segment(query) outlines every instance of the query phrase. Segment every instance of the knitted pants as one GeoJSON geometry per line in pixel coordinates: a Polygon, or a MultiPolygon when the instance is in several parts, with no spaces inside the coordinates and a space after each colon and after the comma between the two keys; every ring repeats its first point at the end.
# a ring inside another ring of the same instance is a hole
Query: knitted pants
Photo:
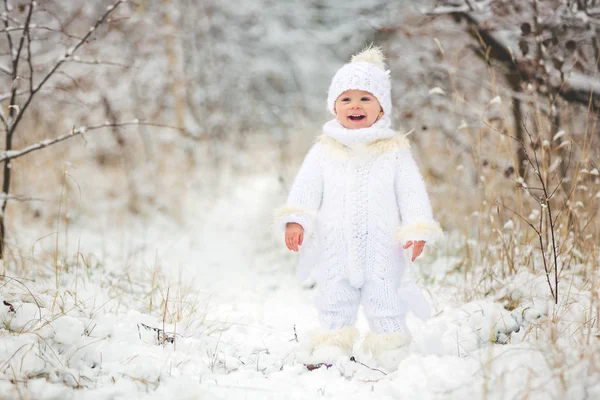
{"type": "Polygon", "coordinates": [[[329,330],[334,330],[355,324],[360,303],[362,302],[365,314],[368,320],[372,332],[383,333],[404,331],[407,306],[400,298],[398,291],[397,280],[374,277],[366,280],[360,289],[350,285],[348,279],[342,276],[335,276],[324,279],[319,279],[317,286],[319,291],[317,299],[317,306],[320,322],[323,328],[329,330]]]}

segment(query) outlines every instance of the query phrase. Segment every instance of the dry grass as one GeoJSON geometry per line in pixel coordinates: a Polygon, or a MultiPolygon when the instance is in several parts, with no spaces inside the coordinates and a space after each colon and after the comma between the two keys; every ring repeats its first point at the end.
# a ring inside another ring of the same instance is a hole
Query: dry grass
{"type": "MultiPolygon", "coordinates": [[[[533,99],[526,109],[522,121],[531,134],[533,144],[525,142],[528,153],[537,155],[542,180],[554,193],[550,200],[555,222],[552,228],[539,199],[539,181],[531,167],[522,181],[517,175],[516,148],[521,145],[510,138],[515,128],[509,101],[499,90],[481,105],[465,102],[465,89],[453,81],[456,114],[476,113],[482,124],[457,128],[455,134],[468,151],[458,147],[443,134],[429,133],[426,139],[415,137],[413,151],[426,178],[435,213],[449,235],[448,244],[436,250],[437,256],[456,256],[460,261],[449,270],[443,283],[465,303],[486,298],[502,303],[506,309],[526,315],[532,302],[544,304],[539,320],[530,319],[519,335],[542,355],[564,394],[574,378],[569,370],[584,370],[589,374],[600,375],[598,316],[600,312],[598,265],[600,261],[600,177],[597,172],[599,128],[596,117],[587,110],[564,104],[559,108],[565,134],[555,141],[557,128],[543,111],[544,98],[533,99]],[[550,274],[554,274],[551,241],[552,232],[555,237],[559,285],[557,305],[552,298],[553,280],[545,278],[544,257],[550,274]],[[541,217],[543,247],[530,223],[538,228],[541,217]],[[488,102],[498,94],[501,102],[488,102]],[[565,168],[558,160],[568,161],[565,168]]],[[[265,134],[241,134],[233,139],[198,143],[165,132],[157,134],[157,140],[143,141],[143,133],[132,129],[122,133],[124,142],[109,132],[100,132],[26,156],[14,163],[13,193],[34,197],[34,201],[12,202],[8,210],[9,235],[23,225],[41,225],[56,241],[53,251],[41,252],[22,248],[14,241],[2,269],[5,275],[19,271],[19,275],[54,281],[40,299],[53,312],[46,324],[78,307],[82,311],[87,309],[77,289],[103,267],[98,255],[82,255],[78,244],[66,242],[66,232],[79,217],[93,214],[108,215],[114,224],[125,224],[123,216],[130,213],[142,217],[160,212],[182,222],[185,218],[183,198],[188,190],[206,191],[208,197],[229,190],[230,177],[269,173],[281,175],[281,193],[285,193],[314,135],[305,127],[306,133],[292,135],[282,145],[265,134]],[[72,274],[76,270],[74,286],[65,288],[60,276],[72,274]]],[[[174,334],[176,343],[178,325],[184,329],[205,325],[206,311],[199,306],[197,286],[180,275],[178,282],[166,282],[158,261],[145,269],[141,277],[126,269],[102,283],[115,301],[134,291],[140,293],[139,307],[164,322],[163,330],[174,334]]],[[[27,121],[15,147],[60,134],[54,126],[34,119],[27,121]]],[[[224,325],[207,327],[207,334],[221,331],[224,325]]],[[[494,88],[498,79],[489,69],[490,87],[494,88]]],[[[21,289],[20,298],[31,303],[32,296],[21,289]]],[[[214,367],[219,354],[216,347],[210,356],[214,367]]],[[[482,365],[487,374],[494,375],[491,365],[482,365]]],[[[525,396],[540,388],[531,386],[525,396]]],[[[487,362],[494,364],[494,353],[487,362]]]]}

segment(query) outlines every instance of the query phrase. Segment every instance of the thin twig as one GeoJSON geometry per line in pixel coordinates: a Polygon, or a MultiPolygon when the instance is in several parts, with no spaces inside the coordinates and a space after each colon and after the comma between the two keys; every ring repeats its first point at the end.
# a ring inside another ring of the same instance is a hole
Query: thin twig
{"type": "Polygon", "coordinates": [[[42,201],[45,199],[39,198],[35,198],[30,196],[16,195],[3,195],[5,194],[0,193],[0,199],[14,200],[26,202],[24,201],[42,201]]]}
{"type": "MultiPolygon", "coordinates": [[[[542,258],[544,262],[544,267],[551,293],[555,301],[555,304],[558,304],[558,259],[556,242],[554,228],[554,222],[551,211],[550,198],[548,195],[547,186],[541,172],[540,160],[538,159],[536,151],[534,149],[533,153],[535,161],[534,171],[538,178],[543,189],[544,196],[540,203],[541,208],[540,213],[540,231],[542,231],[542,221],[545,207],[547,211],[546,211],[549,221],[548,220],[552,243],[552,249],[554,265],[554,274],[555,286],[553,288],[549,280],[548,270],[542,236],[540,234],[540,247],[542,254],[542,258]]],[[[534,145],[532,135],[524,124],[526,132],[530,141],[530,145],[534,148],[534,145]]]]}
{"type": "MultiPolygon", "coordinates": [[[[565,208],[566,210],[567,203],[566,199],[555,218],[555,222],[557,222],[562,213],[565,208]]],[[[571,198],[572,195],[576,189],[576,185],[572,185],[574,186],[572,187],[568,197],[567,196],[567,200],[571,198]]]]}
{"type": "Polygon", "coordinates": [[[124,69],[130,69],[130,66],[123,64],[114,62],[97,60],[82,60],[78,58],[74,57],[74,58],[70,60],[66,60],[66,62],[82,64],[93,65],[104,65],[115,66],[120,67],[124,69]]]}
{"type": "MultiPolygon", "coordinates": [[[[559,187],[562,187],[562,183],[566,177],[562,176],[558,183],[552,192],[549,197],[551,198],[555,195],[554,194],[559,187]]],[[[570,146],[568,161],[565,171],[568,171],[569,169],[572,157],[573,146],[570,146]]]]}
{"type": "Polygon", "coordinates": [[[550,230],[552,242],[552,247],[554,263],[554,272],[555,284],[554,289],[555,295],[555,304],[558,304],[558,258],[556,241],[554,225],[554,220],[553,222],[551,207],[549,199],[548,198],[546,203],[547,207],[547,211],[549,219],[550,226],[550,230]]]}
{"type": "MultiPolygon", "coordinates": [[[[168,287],[167,290],[166,298],[165,302],[165,306],[163,314],[162,322],[163,326],[163,333],[165,332],[165,325],[167,312],[169,299],[170,287],[168,287]]],[[[164,338],[164,334],[162,340],[163,341],[162,344],[164,344],[165,336],[164,338]]]]}
{"type": "Polygon", "coordinates": [[[21,30],[24,28],[21,26],[17,27],[8,27],[0,30],[0,34],[1,33],[16,31],[21,30]]]}
{"type": "MultiPolygon", "coordinates": [[[[9,29],[8,20],[9,14],[8,14],[10,10],[8,5],[7,0],[4,0],[4,4],[5,12],[2,18],[4,22],[5,28],[9,29]]],[[[13,45],[12,38],[9,31],[6,31],[6,34],[9,46],[9,51],[12,58],[14,46],[13,45]]],[[[12,73],[14,71],[11,71],[11,75],[12,73]]]]}
{"type": "Polygon", "coordinates": [[[515,214],[517,216],[530,226],[536,233],[539,237],[541,234],[539,230],[538,232],[538,229],[524,217],[514,210],[510,208],[504,204],[502,204],[503,207],[508,210],[515,214]]]}
{"type": "Polygon", "coordinates": [[[356,362],[369,369],[375,371],[382,373],[383,375],[387,375],[388,374],[379,369],[371,367],[362,362],[355,359],[355,357],[351,357],[350,360],[354,362],[356,362]]]}
{"type": "MultiPolygon", "coordinates": [[[[556,299],[554,291],[550,281],[550,272],[547,265],[546,254],[543,242],[543,235],[540,233],[538,236],[540,245],[540,249],[541,253],[546,277],[552,297],[556,299]]],[[[543,220],[544,212],[542,204],[540,204],[540,226],[539,231],[543,233],[543,220]]]]}
{"type": "MultiPolygon", "coordinates": [[[[51,28],[47,26],[41,26],[34,24],[30,24],[28,29],[37,30],[46,30],[52,32],[59,33],[68,37],[72,39],[82,40],[81,39],[81,37],[75,36],[68,33],[62,30],[59,30],[51,28]]],[[[17,27],[11,27],[0,30],[0,33],[7,32],[22,30],[24,26],[19,26],[17,27]]]]}

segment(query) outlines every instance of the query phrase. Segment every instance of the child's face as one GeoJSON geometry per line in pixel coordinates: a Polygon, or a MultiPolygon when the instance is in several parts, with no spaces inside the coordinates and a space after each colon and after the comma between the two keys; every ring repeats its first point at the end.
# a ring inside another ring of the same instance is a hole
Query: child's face
{"type": "Polygon", "coordinates": [[[376,97],[367,91],[357,90],[347,90],[340,95],[335,102],[336,119],[347,129],[357,129],[369,127],[374,123],[383,115],[382,109],[376,97]]]}

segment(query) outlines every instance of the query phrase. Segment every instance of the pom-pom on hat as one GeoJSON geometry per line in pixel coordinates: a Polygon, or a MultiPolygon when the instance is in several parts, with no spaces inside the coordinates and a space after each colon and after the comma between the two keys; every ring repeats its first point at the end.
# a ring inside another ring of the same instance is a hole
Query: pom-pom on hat
{"type": "Polygon", "coordinates": [[[391,83],[388,70],[386,70],[385,59],[381,48],[372,45],[353,56],[350,62],[341,67],[336,73],[333,78],[328,91],[327,105],[330,112],[335,115],[334,105],[336,100],[341,94],[347,90],[361,90],[369,92],[375,96],[379,102],[386,116],[391,116],[392,107],[391,102],[391,83]]]}

